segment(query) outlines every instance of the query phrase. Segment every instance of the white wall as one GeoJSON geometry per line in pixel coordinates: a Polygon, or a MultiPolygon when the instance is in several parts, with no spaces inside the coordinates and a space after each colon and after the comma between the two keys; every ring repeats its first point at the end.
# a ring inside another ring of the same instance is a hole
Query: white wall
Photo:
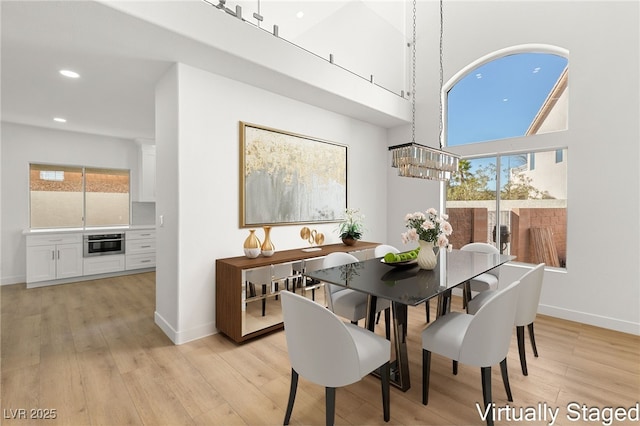
{"type": "Polygon", "coordinates": [[[3,122],[1,130],[2,147],[1,192],[3,210],[1,221],[2,266],[1,279],[3,285],[24,282],[26,277],[26,255],[25,238],[21,233],[29,227],[29,163],[43,163],[130,169],[132,198],[137,196],[137,146],[133,141],[81,133],[54,130],[3,122]]]}
{"type": "MultiPolygon", "coordinates": [[[[569,201],[568,270],[546,272],[540,312],[640,335],[638,221],[639,190],[638,162],[638,4],[629,2],[456,2],[446,1],[444,56],[445,82],[466,65],[493,51],[520,44],[539,43],[555,45],[570,51],[570,83],[569,131],[535,136],[541,148],[569,147],[569,201]],[[615,147],[614,161],[605,162],[606,155],[598,150],[615,147]],[[612,190],[624,178],[625,192],[621,195],[612,190]],[[608,240],[610,222],[615,241],[608,240]],[[617,239],[622,234],[632,238],[617,239]]],[[[179,218],[179,252],[180,323],[178,330],[185,333],[184,341],[199,333],[190,331],[214,326],[206,323],[213,318],[213,258],[240,254],[240,245],[246,233],[237,229],[237,151],[226,152],[213,168],[215,176],[226,176],[224,188],[211,186],[217,202],[184,198],[190,184],[181,180],[195,181],[198,167],[188,168],[187,163],[201,164],[214,155],[205,153],[219,144],[230,146],[237,140],[236,122],[241,119],[342,142],[344,136],[318,118],[332,116],[341,123],[355,121],[232,82],[208,75],[209,99],[194,88],[192,96],[181,95],[180,144],[180,214],[189,212],[191,219],[179,218]],[[211,223],[209,231],[195,232],[196,223],[211,223]],[[193,110],[187,114],[183,109],[185,97],[191,99],[193,110]],[[184,146],[197,146],[198,156],[185,152],[184,146]],[[190,132],[182,133],[188,116],[190,132]],[[196,205],[201,205],[200,214],[194,213],[196,205]],[[225,212],[215,208],[223,202],[225,212]],[[209,101],[215,106],[202,107],[209,101]],[[196,308],[186,312],[192,303],[196,308]]],[[[399,246],[404,214],[411,211],[440,206],[440,185],[434,182],[399,178],[389,166],[388,153],[383,149],[377,175],[386,175],[386,182],[381,182],[373,192],[366,178],[361,187],[350,182],[351,205],[358,205],[353,192],[380,198],[380,211],[373,213],[375,220],[384,220],[371,238],[399,246]]],[[[437,2],[418,2],[418,66],[416,142],[438,147],[438,47],[437,2]]],[[[297,229],[275,228],[273,238],[278,248],[298,247],[297,229]]],[[[387,146],[410,141],[410,128],[405,126],[389,130],[387,146]]],[[[488,151],[518,150],[518,139],[488,145],[488,151]]],[[[363,163],[374,169],[374,162],[354,161],[350,156],[350,177],[356,176],[363,163]]],[[[505,277],[516,276],[522,271],[514,268],[505,272],[505,277]]],[[[181,91],[193,83],[181,80],[181,91]]],[[[355,130],[347,139],[360,140],[355,130]]]]}
{"type": "MultiPolygon", "coordinates": [[[[546,273],[541,312],[614,329],[640,334],[639,208],[640,202],[639,148],[639,6],[637,2],[587,1],[538,2],[445,1],[444,57],[445,81],[466,65],[491,52],[510,46],[534,42],[555,45],[570,50],[569,131],[535,136],[541,147],[569,146],[568,267],[566,271],[546,273]]],[[[181,65],[158,88],[157,113],[168,121],[158,122],[158,215],[165,215],[165,229],[159,230],[158,311],[174,341],[186,341],[214,331],[215,286],[214,259],[238,255],[247,232],[238,228],[238,146],[237,121],[242,120],[349,144],[349,205],[363,208],[370,232],[364,238],[398,245],[405,212],[439,205],[439,184],[432,182],[399,178],[390,167],[386,146],[409,141],[409,126],[386,130],[312,106],[327,99],[302,103],[234,81],[181,65]]],[[[2,133],[2,280],[14,283],[24,271],[24,244],[17,235],[26,225],[26,164],[30,161],[57,161],[70,155],[81,157],[80,164],[92,158],[91,144],[60,150],[80,137],[33,129],[34,138],[17,125],[2,133]],[[57,144],[34,144],[34,139],[52,141],[57,144]]],[[[437,147],[438,117],[438,14],[436,1],[418,2],[417,142],[437,147]]],[[[332,80],[333,74],[319,74],[302,66],[308,62],[269,56],[272,52],[256,41],[250,47],[261,52],[254,60],[279,63],[280,68],[295,64],[297,78],[308,74],[315,84],[324,79],[332,80]]],[[[299,227],[276,227],[271,234],[277,249],[300,247],[299,227]]],[[[488,145],[489,150],[518,150],[518,139],[488,145]]],[[[357,99],[368,99],[373,92],[356,89],[339,92],[357,99]]],[[[144,13],[158,13],[156,5],[143,2],[128,7],[145,8],[144,13]]],[[[94,159],[117,162],[126,161],[109,153],[94,159]]],[[[329,237],[336,238],[331,224],[317,227],[329,237]]],[[[394,110],[380,100],[370,103],[381,110],[394,110]]],[[[214,40],[216,28],[208,24],[208,35],[214,40]]],[[[223,39],[229,50],[236,47],[232,40],[223,39]]],[[[191,25],[190,19],[181,19],[183,25],[191,25]]]]}
{"type": "MultiPolygon", "coordinates": [[[[639,237],[640,176],[638,170],[640,132],[638,127],[640,46],[638,2],[582,1],[455,2],[445,1],[444,82],[465,66],[493,51],[516,45],[535,43],[555,45],[569,50],[569,131],[534,136],[538,147],[568,147],[568,216],[567,271],[546,272],[540,312],[560,317],[632,333],[640,334],[639,237]]],[[[437,107],[437,65],[431,67],[423,61],[421,82],[432,82],[430,105],[423,105],[417,116],[437,107]]],[[[488,153],[521,149],[522,140],[512,139],[487,144],[488,153]]],[[[436,2],[418,4],[423,16],[438,12],[436,2]]],[[[422,37],[433,41],[429,49],[433,58],[437,49],[437,34],[432,31],[422,37]]],[[[424,30],[429,25],[419,25],[424,30]]]]}
{"type": "MultiPolygon", "coordinates": [[[[157,215],[164,215],[165,226],[158,229],[159,262],[157,267],[158,297],[156,320],[160,319],[160,325],[174,342],[181,343],[215,332],[215,259],[243,255],[243,244],[249,230],[239,228],[239,144],[238,121],[245,121],[348,145],[348,205],[360,208],[366,216],[366,232],[363,239],[370,241],[383,241],[386,231],[386,173],[380,173],[386,166],[386,130],[381,128],[311,106],[241,83],[179,63],[165,76],[157,93],[158,128],[157,141],[158,170],[157,215]],[[170,171],[166,174],[178,184],[161,184],[165,168],[170,171]],[[174,109],[176,93],[178,109],[174,109]],[[177,300],[177,312],[172,306],[177,300]]],[[[270,235],[278,251],[306,246],[299,236],[301,225],[273,227],[270,235]]],[[[339,242],[334,223],[311,226],[326,235],[326,244],[339,242]]],[[[262,238],[262,229],[256,232],[262,238]]]]}

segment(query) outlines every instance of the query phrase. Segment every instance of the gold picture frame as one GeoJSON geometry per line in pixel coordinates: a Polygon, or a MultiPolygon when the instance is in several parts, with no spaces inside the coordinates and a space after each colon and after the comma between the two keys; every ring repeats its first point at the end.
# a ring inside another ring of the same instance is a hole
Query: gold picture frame
{"type": "Polygon", "coordinates": [[[337,222],[343,220],[347,202],[347,146],[325,140],[240,121],[239,125],[240,145],[240,228],[248,227],[337,222]]]}

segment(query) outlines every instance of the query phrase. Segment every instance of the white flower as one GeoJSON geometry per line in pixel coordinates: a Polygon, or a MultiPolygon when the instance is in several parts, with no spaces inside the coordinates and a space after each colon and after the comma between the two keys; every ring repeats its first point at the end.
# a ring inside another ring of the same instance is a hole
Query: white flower
{"type": "Polygon", "coordinates": [[[421,227],[426,230],[435,229],[435,224],[432,222],[427,220],[422,223],[421,227]]]}
{"type": "Polygon", "coordinates": [[[429,208],[426,213],[420,212],[409,213],[405,217],[405,227],[409,230],[401,235],[403,243],[420,240],[434,243],[441,247],[447,247],[449,243],[448,236],[452,234],[453,230],[451,224],[447,221],[448,217],[447,215],[438,216],[437,210],[433,208],[429,208]]]}
{"type": "Polygon", "coordinates": [[[445,236],[450,236],[453,231],[452,227],[449,222],[445,221],[442,221],[440,224],[440,228],[442,232],[445,236]]]}

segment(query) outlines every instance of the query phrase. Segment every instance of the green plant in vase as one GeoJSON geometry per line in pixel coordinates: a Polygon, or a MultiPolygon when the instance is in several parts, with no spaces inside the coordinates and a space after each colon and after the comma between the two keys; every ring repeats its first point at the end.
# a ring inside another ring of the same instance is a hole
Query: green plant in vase
{"type": "Polygon", "coordinates": [[[364,226],[363,222],[365,217],[358,209],[349,208],[345,210],[345,220],[339,225],[338,229],[339,235],[345,245],[354,245],[356,241],[361,239],[364,231],[364,226]]]}

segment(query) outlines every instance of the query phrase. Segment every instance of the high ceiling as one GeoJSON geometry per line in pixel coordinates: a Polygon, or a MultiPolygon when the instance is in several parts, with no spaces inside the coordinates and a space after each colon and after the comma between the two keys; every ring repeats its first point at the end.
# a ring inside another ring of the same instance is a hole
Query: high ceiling
{"type": "MultiPolygon", "coordinates": [[[[303,91],[293,83],[282,84],[282,79],[254,66],[253,71],[239,58],[118,11],[97,1],[3,1],[1,5],[1,112],[3,121],[133,139],[154,139],[154,85],[173,63],[182,62],[272,90],[303,101],[326,99],[324,107],[368,121],[390,126],[402,124],[398,119],[382,116],[364,105],[353,105],[338,96],[329,99],[326,93],[303,91]],[[60,69],[72,69],[82,76],[78,79],[69,79],[58,74],[60,69]],[[67,123],[54,122],[53,117],[64,117],[67,123]]],[[[308,7],[306,15],[311,25],[339,11],[335,4],[346,4],[353,0],[330,2],[331,7],[317,7],[325,2],[278,2],[288,10],[270,11],[292,17],[301,4],[315,4],[314,8],[308,7]]],[[[284,24],[293,37],[303,31],[302,27],[284,24]]],[[[206,11],[221,12],[208,5],[206,11]]],[[[245,1],[242,8],[251,11],[245,1]]]]}
{"type": "Polygon", "coordinates": [[[136,43],[127,43],[127,39],[137,37],[136,30],[140,26],[130,25],[133,21],[101,5],[90,2],[34,2],[2,1],[2,87],[2,121],[129,138],[154,138],[154,84],[172,63],[139,53],[136,43]],[[67,68],[76,71],[82,76],[78,79],[69,79],[60,75],[58,70],[67,68]],[[67,118],[67,123],[53,122],[54,117],[67,118]]]}

